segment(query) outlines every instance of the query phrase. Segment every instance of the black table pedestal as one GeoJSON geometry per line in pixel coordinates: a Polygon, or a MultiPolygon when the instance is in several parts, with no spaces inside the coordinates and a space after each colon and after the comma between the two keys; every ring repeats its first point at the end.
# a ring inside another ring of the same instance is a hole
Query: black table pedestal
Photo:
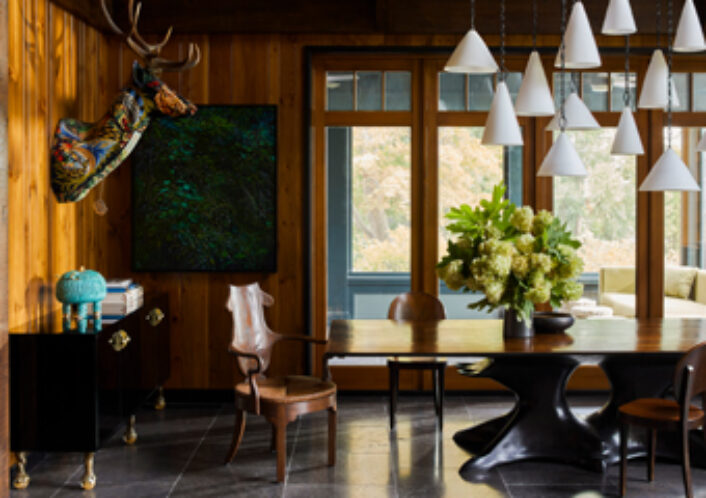
{"type": "Polygon", "coordinates": [[[463,476],[469,477],[476,471],[489,469],[497,465],[530,459],[551,460],[564,463],[569,463],[595,470],[603,470],[603,444],[592,428],[572,414],[565,397],[566,382],[578,364],[577,360],[568,356],[534,354],[521,356],[496,358],[480,375],[492,378],[506,386],[517,395],[517,403],[513,411],[504,416],[456,433],[453,439],[458,445],[476,455],[463,465],[460,471],[463,476]]]}

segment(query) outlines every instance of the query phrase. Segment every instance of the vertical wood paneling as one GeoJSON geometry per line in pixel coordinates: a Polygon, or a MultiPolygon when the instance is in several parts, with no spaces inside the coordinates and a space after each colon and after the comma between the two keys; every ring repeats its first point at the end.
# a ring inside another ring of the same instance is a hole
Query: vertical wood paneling
{"type": "Polygon", "coordinates": [[[57,306],[53,293],[53,284],[60,274],[81,264],[97,264],[97,234],[89,201],[77,204],[58,204],[50,190],[49,149],[54,128],[61,117],[74,117],[94,121],[99,115],[97,102],[100,85],[97,77],[101,46],[107,43],[104,36],[45,0],[11,0],[9,5],[10,79],[8,116],[10,133],[8,146],[10,166],[8,204],[9,220],[9,322],[12,327],[35,318],[57,306]]]}

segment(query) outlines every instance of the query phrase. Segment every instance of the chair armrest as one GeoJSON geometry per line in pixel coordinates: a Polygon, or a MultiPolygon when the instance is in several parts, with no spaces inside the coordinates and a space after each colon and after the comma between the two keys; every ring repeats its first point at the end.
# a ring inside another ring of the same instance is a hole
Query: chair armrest
{"type": "Polygon", "coordinates": [[[262,369],[261,362],[259,356],[253,353],[244,352],[239,350],[231,345],[229,348],[229,352],[234,355],[251,359],[256,361],[256,368],[248,371],[247,375],[250,377],[255,374],[260,373],[262,369]]]}
{"type": "Polygon", "coordinates": [[[282,334],[277,341],[290,340],[295,340],[307,343],[317,344],[324,345],[328,343],[328,340],[324,339],[319,339],[307,336],[297,335],[291,335],[287,336],[282,334]]]}

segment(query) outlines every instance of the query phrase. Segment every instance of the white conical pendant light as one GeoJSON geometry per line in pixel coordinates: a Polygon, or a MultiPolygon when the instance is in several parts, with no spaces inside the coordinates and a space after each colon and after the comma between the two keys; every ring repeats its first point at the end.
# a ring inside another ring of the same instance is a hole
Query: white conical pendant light
{"type": "MultiPolygon", "coordinates": [[[[582,130],[599,129],[600,125],[582,100],[578,96],[576,92],[572,92],[566,100],[564,106],[564,110],[566,121],[564,129],[573,130],[582,130]]],[[[555,131],[560,130],[560,110],[554,116],[545,129],[549,131],[555,131]]]]}
{"type": "Polygon", "coordinates": [[[687,166],[670,146],[662,155],[655,164],[643,182],[639,189],[641,191],[696,191],[701,190],[691,174],[687,166]]]}
{"type": "Polygon", "coordinates": [[[686,0],[683,6],[673,45],[673,50],[679,52],[698,52],[706,50],[706,42],[704,39],[702,28],[693,0],[686,0]]]}
{"type": "Polygon", "coordinates": [[[543,67],[538,52],[534,49],[530,55],[518,94],[515,103],[515,110],[518,116],[550,116],[554,114],[554,104],[551,93],[543,67]]]}
{"type": "Polygon", "coordinates": [[[510,95],[505,81],[499,81],[496,90],[485,125],[482,137],[481,143],[485,145],[497,145],[510,146],[523,144],[521,132],[517,118],[514,112],[510,95]]]}
{"type": "Polygon", "coordinates": [[[631,108],[627,105],[622,112],[611,150],[611,154],[616,155],[640,155],[644,154],[644,149],[640,138],[639,133],[631,108]]]}
{"type": "Polygon", "coordinates": [[[481,74],[492,73],[497,72],[498,68],[497,64],[484,41],[475,29],[468,30],[468,32],[457,46],[443,69],[448,72],[473,73],[481,74]]]}
{"type": "Polygon", "coordinates": [[[557,138],[544,159],[536,176],[585,176],[587,173],[586,169],[577,152],[567,135],[562,131],[557,138]]]}
{"type": "Polygon", "coordinates": [[[638,108],[645,109],[662,109],[666,107],[668,103],[668,67],[663,53],[661,49],[656,49],[653,53],[648,67],[638,103],[638,108]]]}
{"type": "MultiPolygon", "coordinates": [[[[601,63],[599,52],[582,2],[578,1],[574,3],[572,11],[562,42],[565,52],[565,68],[574,69],[583,69],[600,67],[601,63]]],[[[555,62],[555,67],[561,67],[561,62],[558,53],[555,62]]]]}
{"type": "Polygon", "coordinates": [[[635,33],[637,30],[633,14],[629,0],[610,0],[604,20],[601,32],[605,35],[626,35],[635,33]]]}

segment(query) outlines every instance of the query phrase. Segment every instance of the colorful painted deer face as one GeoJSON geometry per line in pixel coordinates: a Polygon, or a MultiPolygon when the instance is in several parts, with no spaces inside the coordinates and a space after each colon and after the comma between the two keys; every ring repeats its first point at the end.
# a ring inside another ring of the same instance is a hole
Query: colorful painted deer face
{"type": "Polygon", "coordinates": [[[131,27],[128,36],[124,34],[113,21],[103,0],[100,1],[109,24],[145,62],[145,67],[133,62],[132,83],[118,95],[112,106],[97,123],[89,123],[70,118],[60,119],[54,134],[51,155],[51,187],[59,202],[74,202],[83,199],[89,191],[120,165],[131,153],[149,124],[151,113],[159,113],[174,117],[193,115],[197,107],[177,94],[163,83],[157,76],[162,70],[181,71],[194,67],[200,61],[200,52],[196,45],[190,43],[187,57],[182,61],[167,61],[158,55],[171,36],[171,27],[163,40],[155,45],[148,44],[139,34],[137,27],[141,5],[133,6],[133,0],[129,0],[129,16],[131,27]]]}

